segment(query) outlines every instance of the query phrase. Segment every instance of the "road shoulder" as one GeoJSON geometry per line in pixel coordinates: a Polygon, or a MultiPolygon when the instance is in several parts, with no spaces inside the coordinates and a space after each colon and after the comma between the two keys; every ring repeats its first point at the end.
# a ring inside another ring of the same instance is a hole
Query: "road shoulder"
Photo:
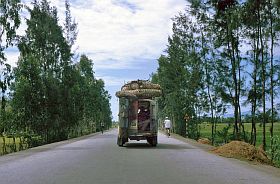
{"type": "MultiPolygon", "coordinates": [[[[245,160],[241,160],[234,158],[223,157],[223,158],[227,159],[233,162],[238,163],[246,167],[251,168],[252,168],[258,171],[263,172],[272,176],[280,178],[280,168],[277,168],[270,165],[263,164],[256,162],[245,160]]],[[[205,151],[211,154],[222,157],[221,156],[216,154],[210,151],[217,147],[214,146],[200,143],[192,139],[186,138],[176,134],[171,134],[172,139],[173,138],[189,144],[200,149],[205,151]]]]}
{"type": "MultiPolygon", "coordinates": [[[[69,144],[89,138],[101,134],[101,132],[97,132],[95,133],[94,133],[66,140],[52,143],[46,144],[40,146],[34,147],[24,150],[7,154],[5,155],[0,156],[0,164],[2,164],[19,159],[31,156],[34,154],[42,152],[51,150],[64,145],[69,144]]],[[[108,129],[110,130],[104,131],[105,132],[110,131],[113,129],[108,129]]]]}

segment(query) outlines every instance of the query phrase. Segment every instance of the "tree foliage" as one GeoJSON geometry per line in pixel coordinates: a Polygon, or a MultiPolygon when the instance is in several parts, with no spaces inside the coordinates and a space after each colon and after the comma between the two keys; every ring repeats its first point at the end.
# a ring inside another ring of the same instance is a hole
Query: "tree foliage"
{"type": "MultiPolygon", "coordinates": [[[[4,27],[1,36],[5,33],[6,43],[2,48],[5,48],[13,43],[14,38],[19,38],[17,43],[20,55],[17,65],[13,71],[9,65],[3,71],[1,79],[7,86],[1,84],[2,97],[12,82],[8,104],[10,116],[6,118],[6,125],[7,133],[16,132],[18,137],[21,137],[28,142],[29,146],[33,146],[62,140],[98,131],[102,121],[107,129],[110,127],[112,118],[109,101],[111,97],[105,89],[105,85],[102,79],[96,79],[93,70],[93,61],[85,55],[81,55],[79,61],[74,62],[73,57],[74,54],[71,49],[75,42],[77,35],[77,24],[73,19],[71,15],[69,2],[65,0],[65,23],[63,28],[59,23],[56,7],[52,7],[47,0],[41,1],[33,1],[31,7],[25,7],[30,16],[26,20],[27,28],[24,35],[20,37],[15,35],[15,30],[18,26],[19,16],[17,7],[19,1],[1,1],[1,9],[3,3],[9,12],[4,12],[3,17],[1,16],[1,28],[4,27]],[[3,20],[8,21],[3,25],[3,20]],[[9,24],[9,21],[15,21],[9,24]]],[[[8,107],[3,105],[5,101],[2,99],[2,109],[7,111],[8,107]]],[[[0,55],[4,56],[2,50],[0,55]]]]}
{"type": "Polygon", "coordinates": [[[229,0],[189,0],[189,4],[184,13],[180,13],[173,20],[173,35],[168,38],[168,46],[166,52],[158,59],[159,67],[157,73],[153,74],[153,80],[162,86],[164,95],[160,100],[161,109],[159,113],[163,117],[167,115],[171,116],[175,124],[175,132],[194,138],[199,138],[199,131],[196,127],[204,116],[210,117],[212,126],[212,144],[215,143],[216,128],[217,119],[222,118],[229,108],[233,110],[234,121],[233,125],[234,129],[232,138],[240,140],[247,140],[247,133],[244,129],[242,109],[250,104],[251,108],[251,118],[252,128],[250,142],[256,144],[256,124],[260,119],[263,129],[263,148],[266,149],[266,123],[271,123],[270,134],[273,138],[273,124],[275,120],[277,95],[276,91],[279,87],[279,76],[278,63],[279,55],[275,54],[275,49],[279,40],[279,10],[278,1],[255,1],[249,0],[245,1],[229,0]],[[261,119],[257,118],[259,114],[263,115],[261,119]],[[271,102],[268,108],[267,102],[271,102]]]}
{"type": "Polygon", "coordinates": [[[16,37],[17,39],[16,31],[19,27],[21,22],[19,12],[21,8],[19,4],[21,0],[8,0],[4,1],[0,1],[0,78],[1,98],[0,121],[0,133],[5,135],[5,131],[8,127],[8,122],[9,116],[6,111],[7,103],[7,91],[10,86],[13,77],[11,73],[12,70],[10,65],[7,61],[7,59],[4,51],[9,47],[14,45],[15,43],[16,37]]]}

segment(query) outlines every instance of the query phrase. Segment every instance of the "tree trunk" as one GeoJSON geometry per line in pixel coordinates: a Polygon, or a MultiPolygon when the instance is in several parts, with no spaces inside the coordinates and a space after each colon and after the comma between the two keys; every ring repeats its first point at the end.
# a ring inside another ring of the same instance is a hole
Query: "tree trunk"
{"type": "Polygon", "coordinates": [[[257,105],[257,92],[258,94],[257,87],[257,74],[258,70],[259,56],[259,30],[258,28],[254,34],[258,36],[254,38],[254,57],[253,64],[254,62],[253,80],[253,94],[255,95],[252,95],[253,99],[250,99],[252,104],[252,123],[251,140],[251,145],[252,143],[255,147],[256,145],[256,121],[255,117],[257,105]]]}
{"type": "Polygon", "coordinates": [[[13,134],[13,152],[16,152],[17,151],[16,140],[15,136],[13,134]]]}
{"type": "MultiPolygon", "coordinates": [[[[252,125],[251,136],[251,144],[255,146],[256,146],[256,126],[255,117],[257,102],[257,96],[256,98],[257,92],[257,65],[258,67],[257,62],[258,64],[257,56],[255,59],[254,57],[254,61],[255,67],[254,65],[253,82],[253,92],[254,90],[252,97],[253,95],[253,99],[249,99],[252,100],[252,104],[251,117],[252,115],[251,120],[252,125]]],[[[258,53],[258,43],[257,45],[257,51],[258,53]]],[[[257,55],[259,54],[255,54],[257,55]]]]}
{"type": "Polygon", "coordinates": [[[231,72],[234,82],[235,97],[234,95],[233,97],[234,115],[235,120],[234,125],[234,138],[238,140],[239,138],[238,118],[238,112],[237,95],[237,87],[236,70],[235,60],[234,56],[233,43],[233,39],[232,32],[229,32],[229,28],[227,26],[227,42],[228,52],[230,53],[231,67],[232,67],[231,72]],[[229,41],[229,37],[231,38],[229,41]],[[231,43],[231,48],[230,46],[231,43]]]}
{"type": "Polygon", "coordinates": [[[256,144],[256,130],[255,115],[255,109],[254,104],[252,104],[251,115],[252,113],[251,121],[252,125],[251,129],[252,127],[251,132],[251,144],[255,146],[256,144]]]}
{"type": "Polygon", "coordinates": [[[208,64],[206,58],[206,56],[204,50],[205,50],[204,43],[204,38],[203,29],[201,29],[202,43],[203,56],[205,68],[206,81],[207,85],[207,94],[209,99],[211,112],[211,144],[214,145],[214,125],[215,127],[214,122],[214,112],[213,101],[211,96],[210,87],[210,83],[209,81],[211,77],[210,76],[208,70],[209,70],[208,68],[208,64]]]}
{"type": "Polygon", "coordinates": [[[258,8],[259,27],[259,34],[261,45],[261,62],[262,76],[261,74],[262,82],[262,97],[263,115],[262,121],[263,127],[263,143],[262,141],[263,146],[263,150],[266,150],[266,103],[265,99],[266,95],[265,93],[266,77],[266,73],[264,57],[264,52],[263,35],[260,21],[261,19],[260,15],[260,11],[258,8]]]}
{"type": "Polygon", "coordinates": [[[237,61],[238,77],[238,85],[237,90],[238,88],[237,95],[237,99],[238,109],[239,117],[238,115],[239,121],[239,126],[240,134],[242,133],[243,135],[243,140],[247,141],[246,140],[246,134],[242,120],[242,116],[240,103],[241,87],[241,67],[240,63],[241,63],[239,54],[238,45],[234,45],[236,46],[234,48],[236,49],[237,61]],[[242,129],[242,132],[241,131],[242,129]]]}
{"type": "MultiPolygon", "coordinates": [[[[270,22],[270,32],[271,40],[270,61],[270,66],[271,68],[270,75],[271,89],[270,87],[271,103],[271,126],[270,130],[271,142],[271,150],[273,146],[273,141],[274,123],[274,79],[273,81],[274,73],[274,65],[273,61],[274,57],[274,41],[273,24],[272,8],[272,4],[271,0],[269,0],[269,6],[270,12],[269,10],[270,22]]],[[[274,154],[272,154],[272,161],[274,157],[274,154]]]]}
{"type": "MultiPolygon", "coordinates": [[[[214,145],[214,112],[213,101],[211,96],[210,87],[209,81],[208,80],[210,79],[205,79],[207,80],[207,92],[210,104],[211,114],[211,126],[212,124],[211,129],[211,144],[214,145]]],[[[208,78],[208,70],[207,63],[205,63],[206,67],[205,66],[206,76],[208,78]]]]}
{"type": "Polygon", "coordinates": [[[2,149],[2,153],[5,154],[7,153],[6,144],[5,137],[3,134],[2,141],[3,139],[2,149]]]}

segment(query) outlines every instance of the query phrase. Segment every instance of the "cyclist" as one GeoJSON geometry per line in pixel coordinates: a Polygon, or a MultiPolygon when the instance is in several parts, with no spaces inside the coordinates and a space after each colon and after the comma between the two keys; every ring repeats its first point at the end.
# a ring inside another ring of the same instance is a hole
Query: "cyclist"
{"type": "Polygon", "coordinates": [[[167,119],[169,118],[167,116],[164,121],[164,125],[168,138],[170,135],[171,121],[172,120],[167,119]]]}

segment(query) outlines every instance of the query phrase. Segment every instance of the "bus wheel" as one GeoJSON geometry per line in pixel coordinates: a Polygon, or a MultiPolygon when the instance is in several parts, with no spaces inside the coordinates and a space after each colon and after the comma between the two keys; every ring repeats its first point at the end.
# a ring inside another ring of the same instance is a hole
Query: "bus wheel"
{"type": "Polygon", "coordinates": [[[117,145],[121,147],[123,147],[123,143],[124,144],[121,138],[119,136],[117,139],[117,145]]]}
{"type": "Polygon", "coordinates": [[[150,145],[155,147],[157,144],[157,136],[153,136],[155,137],[147,137],[147,142],[150,144],[152,144],[150,145]]]}

